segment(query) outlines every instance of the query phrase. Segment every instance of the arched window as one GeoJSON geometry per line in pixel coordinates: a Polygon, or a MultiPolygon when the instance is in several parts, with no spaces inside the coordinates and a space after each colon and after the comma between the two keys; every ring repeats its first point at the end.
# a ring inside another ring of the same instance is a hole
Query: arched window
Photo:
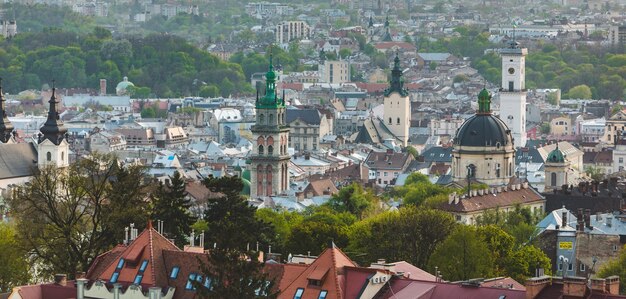
{"type": "Polygon", "coordinates": [[[47,152],[46,157],[47,161],[51,161],[52,156],[51,153],[52,152],[47,152]]]}
{"type": "Polygon", "coordinates": [[[273,155],[273,147],[274,146],[270,145],[268,147],[268,155],[271,155],[269,156],[273,155]]]}
{"type": "Polygon", "coordinates": [[[64,161],[64,157],[65,157],[64,153],[62,150],[61,156],[61,160],[64,161]]]}
{"type": "Polygon", "coordinates": [[[392,119],[393,118],[389,117],[389,122],[390,126],[392,123],[392,119]]]}
{"type": "Polygon", "coordinates": [[[260,124],[264,124],[264,114],[259,114],[258,119],[258,123],[260,124]]]}
{"type": "Polygon", "coordinates": [[[268,118],[269,123],[267,124],[271,125],[274,125],[274,114],[269,114],[269,120],[268,118]]]}
{"type": "Polygon", "coordinates": [[[556,186],[557,182],[557,174],[554,172],[552,172],[551,175],[551,184],[549,185],[553,186],[556,186]]]}
{"type": "Polygon", "coordinates": [[[400,119],[398,116],[397,121],[398,126],[400,123],[400,119]]]}
{"type": "Polygon", "coordinates": [[[264,149],[263,145],[259,145],[258,148],[258,153],[261,155],[265,154],[264,153],[264,149]]]}

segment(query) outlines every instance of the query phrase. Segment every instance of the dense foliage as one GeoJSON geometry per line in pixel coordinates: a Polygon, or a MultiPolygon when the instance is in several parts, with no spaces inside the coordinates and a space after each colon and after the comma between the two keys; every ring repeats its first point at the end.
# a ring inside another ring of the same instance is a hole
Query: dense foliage
{"type": "MultiPolygon", "coordinates": [[[[136,86],[149,88],[147,93],[161,97],[185,96],[198,94],[203,87],[219,91],[219,95],[226,96],[232,94],[252,91],[245,77],[240,65],[223,61],[205,51],[198,49],[181,38],[164,34],[149,35],[145,37],[129,36],[122,38],[112,38],[110,32],[97,26],[91,33],[84,35],[52,29],[37,33],[22,33],[11,39],[0,41],[0,76],[5,79],[3,87],[11,94],[27,89],[38,89],[55,78],[58,87],[85,87],[98,88],[100,79],[108,79],[108,93],[115,93],[115,87],[126,75],[136,86]]],[[[146,90],[139,89],[141,96],[145,97],[146,90]]]]}

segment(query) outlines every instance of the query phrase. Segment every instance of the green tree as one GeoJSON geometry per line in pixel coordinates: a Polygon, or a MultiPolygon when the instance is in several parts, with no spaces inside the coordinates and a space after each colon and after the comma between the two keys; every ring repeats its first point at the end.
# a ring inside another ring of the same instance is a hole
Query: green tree
{"type": "Polygon", "coordinates": [[[174,239],[176,245],[182,248],[187,242],[187,238],[191,232],[191,226],[196,222],[196,217],[192,216],[189,210],[191,206],[191,201],[187,196],[186,187],[186,183],[184,179],[177,170],[166,184],[160,183],[157,189],[152,196],[152,219],[164,221],[164,235],[171,239],[174,239]]]}
{"type": "Polygon", "coordinates": [[[407,146],[407,152],[413,156],[413,158],[415,158],[416,159],[419,155],[418,151],[413,146],[409,146],[408,148],[407,146]]]}
{"type": "MultiPolygon", "coordinates": [[[[612,259],[600,267],[597,276],[604,278],[611,276],[616,275],[620,277],[626,277],[626,250],[623,246],[619,252],[618,256],[612,259]]],[[[620,279],[620,293],[626,293],[626,281],[620,279]]]]}
{"type": "Polygon", "coordinates": [[[430,61],[429,68],[432,72],[433,71],[437,69],[438,65],[438,63],[434,61],[432,61],[431,63],[430,61]]]}
{"type": "Polygon", "coordinates": [[[359,219],[361,219],[366,211],[372,209],[377,200],[371,192],[364,190],[360,184],[356,183],[351,183],[353,184],[344,187],[331,197],[327,203],[327,205],[337,212],[348,212],[354,215],[359,219]]]}
{"type": "Polygon", "coordinates": [[[207,245],[216,244],[216,246],[205,255],[206,261],[199,259],[204,278],[211,278],[212,282],[210,288],[205,288],[202,281],[196,283],[198,294],[201,298],[275,298],[276,294],[272,294],[273,282],[268,275],[262,272],[263,264],[258,259],[259,253],[248,249],[258,241],[264,248],[274,236],[274,231],[271,225],[260,220],[255,215],[255,208],[249,205],[246,199],[239,194],[244,185],[239,177],[223,177],[217,178],[209,177],[202,182],[208,189],[222,195],[217,198],[209,199],[204,217],[208,224],[206,235],[207,245]]]}
{"type": "Polygon", "coordinates": [[[352,258],[361,264],[367,264],[382,258],[393,261],[403,260],[419,267],[425,269],[433,252],[438,245],[445,240],[457,225],[451,214],[439,210],[418,208],[411,206],[407,206],[395,211],[388,211],[355,223],[350,229],[349,237],[350,241],[348,252],[353,252],[352,258]]]}
{"type": "MultiPolygon", "coordinates": [[[[9,198],[8,202],[17,224],[16,228],[21,240],[35,262],[42,265],[41,271],[44,276],[56,273],[68,273],[71,280],[78,271],[86,272],[95,258],[111,247],[115,232],[111,230],[107,206],[112,198],[121,197],[120,193],[127,193],[135,190],[121,189],[117,182],[119,171],[118,163],[112,156],[91,155],[89,159],[79,160],[62,171],[52,166],[43,168],[33,176],[29,184],[21,187],[9,198]]],[[[123,234],[123,226],[113,228],[123,234]]],[[[142,178],[128,177],[140,182],[142,178]]],[[[142,215],[135,215],[139,221],[142,215]]]]}
{"type": "Polygon", "coordinates": [[[303,254],[309,251],[315,255],[321,253],[332,241],[341,248],[348,246],[348,229],[356,220],[355,216],[349,213],[337,213],[327,210],[322,209],[309,216],[304,217],[303,219],[292,226],[291,231],[286,243],[286,252],[303,254]]]}
{"type": "Polygon", "coordinates": [[[143,107],[145,108],[141,109],[141,113],[140,113],[142,118],[155,118],[156,116],[156,109],[153,107],[143,107]]]}
{"type": "Polygon", "coordinates": [[[30,278],[30,266],[27,260],[27,253],[21,250],[18,237],[15,228],[6,223],[0,222],[0,264],[3,265],[0,269],[0,292],[4,293],[11,292],[12,288],[18,286],[27,284],[30,278]]]}
{"type": "Polygon", "coordinates": [[[352,55],[352,51],[348,48],[344,48],[339,51],[339,57],[343,59],[345,59],[351,56],[352,55]]]}
{"type": "Polygon", "coordinates": [[[602,168],[594,166],[589,166],[585,167],[585,174],[591,178],[592,179],[599,182],[603,180],[605,176],[602,168]]]}
{"type": "Polygon", "coordinates": [[[542,123],[540,126],[540,132],[543,134],[549,134],[550,132],[550,124],[548,123],[542,123]]]}
{"type": "Polygon", "coordinates": [[[568,98],[573,99],[590,99],[592,98],[592,94],[591,90],[588,85],[583,84],[582,85],[578,85],[573,87],[569,90],[567,94],[568,98]]]}
{"type": "Polygon", "coordinates": [[[463,280],[482,277],[491,277],[494,263],[493,258],[486,242],[480,236],[475,227],[467,226],[459,226],[455,231],[450,234],[448,238],[439,245],[432,255],[429,261],[428,269],[433,269],[437,266],[442,274],[444,279],[452,281],[463,280]]]}

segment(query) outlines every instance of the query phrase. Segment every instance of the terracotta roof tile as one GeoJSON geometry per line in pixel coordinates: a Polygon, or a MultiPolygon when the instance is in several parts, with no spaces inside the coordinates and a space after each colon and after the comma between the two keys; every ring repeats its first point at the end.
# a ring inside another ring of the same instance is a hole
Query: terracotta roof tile
{"type": "Polygon", "coordinates": [[[496,194],[488,194],[480,196],[475,196],[468,198],[460,199],[458,204],[453,204],[445,203],[440,207],[444,210],[451,212],[471,212],[502,207],[513,206],[517,204],[529,204],[529,203],[545,201],[544,197],[532,188],[523,189],[513,191],[512,189],[505,192],[500,192],[496,194]]]}

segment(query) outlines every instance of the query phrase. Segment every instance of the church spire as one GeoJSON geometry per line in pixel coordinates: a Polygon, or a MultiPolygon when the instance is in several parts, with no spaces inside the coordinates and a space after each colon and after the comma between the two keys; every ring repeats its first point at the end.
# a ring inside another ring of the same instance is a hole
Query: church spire
{"type": "Polygon", "coordinates": [[[385,90],[384,95],[389,96],[393,92],[398,92],[402,97],[408,96],[408,91],[403,87],[404,82],[402,76],[403,71],[400,66],[400,61],[398,52],[397,51],[394,60],[394,68],[392,69],[391,76],[390,86],[385,90]]]}
{"type": "Polygon", "coordinates": [[[6,110],[6,106],[1,84],[2,80],[0,77],[0,143],[7,143],[11,138],[12,133],[14,129],[14,127],[10,121],[8,120],[8,116],[6,110]]]}
{"type": "Polygon", "coordinates": [[[270,48],[269,63],[269,67],[268,71],[265,76],[266,78],[265,91],[265,95],[261,98],[257,100],[257,108],[276,108],[279,106],[283,105],[283,100],[278,98],[278,95],[276,89],[276,83],[277,75],[274,70],[273,61],[273,56],[270,48]]]}
{"type": "Polygon", "coordinates": [[[491,97],[492,97],[489,93],[484,87],[478,95],[478,103],[479,107],[478,114],[491,114],[490,103],[491,105],[491,97]]]}
{"type": "Polygon", "coordinates": [[[370,15],[369,19],[368,28],[373,28],[374,26],[373,19],[371,15],[370,15]]]}
{"type": "Polygon", "coordinates": [[[40,130],[39,138],[38,142],[41,143],[45,141],[46,139],[51,141],[54,145],[59,145],[65,137],[68,129],[64,126],[59,114],[59,102],[56,98],[55,93],[56,89],[54,85],[54,79],[53,81],[52,94],[50,99],[48,102],[50,106],[49,107],[48,116],[46,121],[40,130]]]}

